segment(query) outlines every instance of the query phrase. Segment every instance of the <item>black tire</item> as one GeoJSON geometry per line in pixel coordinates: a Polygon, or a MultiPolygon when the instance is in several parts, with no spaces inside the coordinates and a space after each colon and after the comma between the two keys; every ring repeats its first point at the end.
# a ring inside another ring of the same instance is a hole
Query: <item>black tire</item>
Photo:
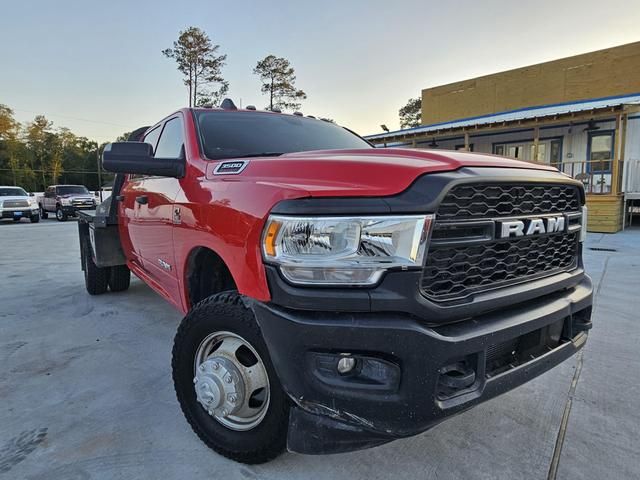
{"type": "Polygon", "coordinates": [[[108,281],[109,287],[112,292],[118,292],[127,290],[129,288],[131,275],[129,268],[125,265],[118,265],[110,267],[110,271],[108,281]]]}
{"type": "Polygon", "coordinates": [[[67,215],[61,207],[61,206],[58,205],[56,208],[56,218],[57,220],[62,222],[66,221],[68,217],[67,215]]]}
{"type": "Polygon", "coordinates": [[[48,218],[48,214],[46,210],[44,209],[42,205],[40,205],[40,216],[42,219],[46,219],[48,218]]]}
{"type": "Polygon", "coordinates": [[[38,223],[40,220],[40,215],[39,213],[35,213],[37,214],[31,216],[30,219],[31,223],[38,223]]]}
{"type": "Polygon", "coordinates": [[[218,453],[232,460],[248,464],[264,463],[278,456],[285,450],[288,427],[289,401],[281,386],[268,354],[268,351],[252,311],[246,307],[240,295],[234,292],[225,292],[210,297],[197,304],[183,319],[175,337],[172,355],[172,365],[174,385],[182,411],[194,431],[205,444],[218,453]],[[235,431],[224,426],[206,412],[197,399],[194,384],[194,361],[196,352],[203,339],[216,331],[227,331],[239,335],[252,345],[262,359],[269,379],[270,389],[270,398],[266,415],[258,425],[247,431],[235,431]]]}
{"type": "Polygon", "coordinates": [[[110,268],[103,268],[97,267],[92,257],[91,247],[87,238],[83,244],[82,258],[84,269],[85,286],[88,293],[92,295],[97,295],[105,293],[108,287],[109,272],[110,268]]]}
{"type": "Polygon", "coordinates": [[[14,216],[13,221],[17,223],[18,222],[20,222],[21,218],[22,217],[15,217],[14,216]]]}

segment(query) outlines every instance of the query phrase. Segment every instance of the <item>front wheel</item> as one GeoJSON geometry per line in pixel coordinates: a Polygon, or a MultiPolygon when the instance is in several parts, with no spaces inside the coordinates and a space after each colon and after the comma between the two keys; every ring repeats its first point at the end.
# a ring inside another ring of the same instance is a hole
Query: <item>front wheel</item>
{"type": "Polygon", "coordinates": [[[42,219],[46,219],[48,218],[48,214],[46,210],[44,209],[42,205],[40,205],[40,216],[42,219]]]}
{"type": "Polygon", "coordinates": [[[35,214],[30,217],[31,224],[32,223],[38,223],[40,220],[40,214],[38,213],[35,214]]]}
{"type": "Polygon", "coordinates": [[[67,215],[59,205],[56,209],[56,219],[61,222],[66,221],[68,217],[67,216],[67,215]]]}
{"type": "Polygon", "coordinates": [[[284,451],[287,438],[289,403],[270,360],[266,346],[252,311],[245,305],[241,296],[228,292],[215,295],[204,300],[195,306],[182,321],[174,341],[172,364],[174,385],[182,411],[194,431],[204,443],[217,452],[235,461],[251,464],[261,463],[271,460],[284,451]]]}

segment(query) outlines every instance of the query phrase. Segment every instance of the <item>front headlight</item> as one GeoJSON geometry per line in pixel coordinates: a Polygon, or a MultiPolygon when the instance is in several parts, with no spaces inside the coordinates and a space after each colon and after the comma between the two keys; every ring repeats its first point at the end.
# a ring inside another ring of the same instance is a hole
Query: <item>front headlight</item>
{"type": "Polygon", "coordinates": [[[62,198],[60,201],[61,205],[66,206],[67,206],[71,205],[71,201],[70,199],[62,198]]]}
{"type": "Polygon", "coordinates": [[[387,216],[377,216],[356,218],[342,217],[292,217],[275,215],[269,217],[263,235],[263,255],[266,262],[279,266],[282,275],[291,283],[300,284],[362,286],[376,284],[386,270],[418,268],[422,267],[433,215],[387,216]]]}
{"type": "Polygon", "coordinates": [[[28,200],[29,205],[32,207],[37,207],[38,205],[37,198],[35,197],[29,197],[28,200]]]}

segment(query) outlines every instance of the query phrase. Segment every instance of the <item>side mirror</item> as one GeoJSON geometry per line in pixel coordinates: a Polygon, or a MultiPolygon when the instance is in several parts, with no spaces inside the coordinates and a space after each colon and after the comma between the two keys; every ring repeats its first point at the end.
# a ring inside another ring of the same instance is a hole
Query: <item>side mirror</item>
{"type": "Polygon", "coordinates": [[[31,197],[35,196],[33,192],[29,192],[28,196],[29,195],[31,197]]]}
{"type": "Polygon", "coordinates": [[[102,155],[102,164],[105,170],[115,173],[134,174],[180,178],[184,177],[185,167],[185,158],[175,159],[157,158],[153,157],[153,148],[150,144],[139,142],[114,142],[106,145],[102,155]]]}

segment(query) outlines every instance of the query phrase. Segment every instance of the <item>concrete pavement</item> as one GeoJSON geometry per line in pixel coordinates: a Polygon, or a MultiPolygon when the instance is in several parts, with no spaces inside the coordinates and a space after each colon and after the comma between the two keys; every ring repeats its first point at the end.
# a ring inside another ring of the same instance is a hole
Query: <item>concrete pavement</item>
{"type": "Polygon", "coordinates": [[[458,416],[421,435],[362,452],[328,456],[284,455],[267,465],[251,466],[236,464],[207,449],[190,430],[179,409],[171,383],[170,350],[180,314],[136,278],[127,292],[91,297],[84,291],[75,222],[48,220],[37,224],[1,222],[0,230],[0,479],[129,479],[136,478],[315,479],[485,479],[547,479],[551,468],[562,479],[640,478],[640,355],[639,351],[640,327],[640,229],[613,235],[590,234],[586,246],[611,248],[617,251],[586,251],[586,265],[598,288],[594,328],[583,353],[520,388],[458,416]]]}

